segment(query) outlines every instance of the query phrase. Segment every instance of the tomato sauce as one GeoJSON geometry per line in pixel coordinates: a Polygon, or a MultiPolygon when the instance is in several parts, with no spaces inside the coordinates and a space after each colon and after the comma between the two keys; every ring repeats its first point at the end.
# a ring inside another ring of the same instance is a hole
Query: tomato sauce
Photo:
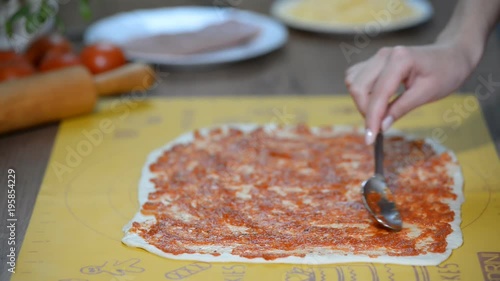
{"type": "Polygon", "coordinates": [[[303,257],[319,248],[326,253],[364,254],[374,257],[379,255],[402,256],[414,256],[429,253],[444,253],[447,245],[446,238],[452,231],[450,224],[456,215],[443,200],[457,198],[452,191],[453,180],[446,172],[445,165],[452,161],[448,154],[437,155],[424,141],[409,141],[399,137],[387,137],[385,143],[385,163],[387,181],[399,208],[404,225],[401,232],[391,232],[379,227],[363,206],[360,189],[362,182],[374,174],[372,148],[365,146],[363,136],[352,132],[334,136],[329,129],[322,129],[315,135],[305,126],[299,126],[290,134],[267,133],[261,128],[246,134],[234,128],[227,132],[218,129],[205,136],[196,131],[194,143],[175,145],[150,166],[150,170],[157,175],[153,180],[155,190],[141,209],[142,214],[156,217],[156,222],[150,226],[134,223],[131,230],[159,249],[169,254],[197,253],[219,255],[224,252],[248,258],[263,258],[267,260],[291,256],[303,257]]]}

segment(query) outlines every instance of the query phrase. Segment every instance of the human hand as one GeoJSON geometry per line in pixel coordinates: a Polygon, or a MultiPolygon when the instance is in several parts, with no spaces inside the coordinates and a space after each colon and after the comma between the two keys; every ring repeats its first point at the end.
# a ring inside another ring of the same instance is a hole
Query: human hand
{"type": "Polygon", "coordinates": [[[452,44],[436,44],[412,47],[399,46],[391,48],[383,48],[374,56],[349,68],[346,72],[345,82],[352,97],[360,113],[365,117],[366,135],[365,139],[367,144],[373,143],[378,132],[387,130],[394,122],[412,110],[424,104],[438,100],[448,95],[460,86],[472,71],[476,63],[469,58],[465,49],[452,44]],[[402,83],[405,88],[404,92],[395,99],[390,101],[402,83]]]}

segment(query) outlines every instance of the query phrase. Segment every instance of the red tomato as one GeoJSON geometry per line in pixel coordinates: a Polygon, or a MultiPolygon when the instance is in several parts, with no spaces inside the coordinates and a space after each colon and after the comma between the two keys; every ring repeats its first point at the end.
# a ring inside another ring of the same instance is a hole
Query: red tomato
{"type": "Polygon", "coordinates": [[[70,42],[66,38],[61,35],[56,33],[53,33],[48,35],[41,37],[34,41],[29,47],[26,52],[26,56],[31,63],[36,66],[39,64],[48,51],[58,51],[62,53],[72,52],[72,47],[70,42]]]}
{"type": "Polygon", "coordinates": [[[80,55],[83,64],[94,74],[105,72],[123,65],[126,61],[125,56],[122,50],[117,46],[112,44],[106,43],[99,43],[91,45],[84,48],[80,55]]]}
{"type": "Polygon", "coordinates": [[[72,53],[61,53],[56,50],[54,50],[47,53],[42,60],[40,64],[39,69],[41,72],[45,72],[65,67],[77,65],[81,65],[81,61],[80,61],[79,57],[72,53]]]}
{"type": "Polygon", "coordinates": [[[0,63],[1,63],[14,59],[18,59],[16,58],[21,57],[21,55],[17,54],[15,51],[11,50],[0,50],[0,63]]]}
{"type": "Polygon", "coordinates": [[[22,77],[28,76],[36,72],[34,68],[26,59],[10,59],[12,60],[0,63],[0,81],[4,81],[16,79],[22,77]]]}

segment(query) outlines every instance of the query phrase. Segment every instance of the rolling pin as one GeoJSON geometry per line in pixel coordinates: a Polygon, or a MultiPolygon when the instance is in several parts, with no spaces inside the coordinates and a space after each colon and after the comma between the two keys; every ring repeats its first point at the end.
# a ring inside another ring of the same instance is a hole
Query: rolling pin
{"type": "Polygon", "coordinates": [[[16,80],[0,83],[0,134],[37,125],[51,122],[74,116],[92,112],[99,96],[105,96],[134,91],[145,91],[151,87],[155,81],[154,71],[148,65],[137,63],[130,63],[116,69],[93,76],[84,66],[75,66],[36,75],[16,80]]]}

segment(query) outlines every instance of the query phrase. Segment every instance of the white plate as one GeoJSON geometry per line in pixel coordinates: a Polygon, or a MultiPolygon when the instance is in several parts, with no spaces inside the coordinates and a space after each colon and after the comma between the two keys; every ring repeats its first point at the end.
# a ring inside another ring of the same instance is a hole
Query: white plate
{"type": "Polygon", "coordinates": [[[139,60],[145,62],[178,66],[185,66],[218,64],[239,61],[263,55],[277,49],[286,43],[288,35],[287,28],[274,19],[252,12],[228,8],[211,7],[183,6],[179,7],[144,10],[140,10],[118,14],[101,20],[90,26],[85,33],[84,40],[86,44],[102,41],[110,42],[120,45],[130,39],[159,34],[172,34],[199,30],[210,24],[231,19],[258,26],[260,30],[259,35],[246,44],[217,51],[198,54],[178,56],[159,53],[129,52],[125,54],[129,60],[139,60]]]}
{"type": "MultiPolygon", "coordinates": [[[[371,29],[365,30],[370,23],[362,24],[345,24],[323,23],[312,22],[305,20],[301,20],[289,14],[288,10],[296,5],[299,1],[314,1],[312,0],[278,0],[271,6],[271,14],[293,28],[320,33],[337,34],[348,34],[369,33],[371,29]]],[[[399,30],[415,26],[423,23],[429,20],[433,14],[433,6],[426,0],[403,0],[416,11],[415,15],[406,19],[392,22],[385,24],[378,24],[376,28],[380,28],[380,32],[386,32],[399,30]]],[[[375,24],[378,22],[374,19],[371,23],[375,24]]]]}

